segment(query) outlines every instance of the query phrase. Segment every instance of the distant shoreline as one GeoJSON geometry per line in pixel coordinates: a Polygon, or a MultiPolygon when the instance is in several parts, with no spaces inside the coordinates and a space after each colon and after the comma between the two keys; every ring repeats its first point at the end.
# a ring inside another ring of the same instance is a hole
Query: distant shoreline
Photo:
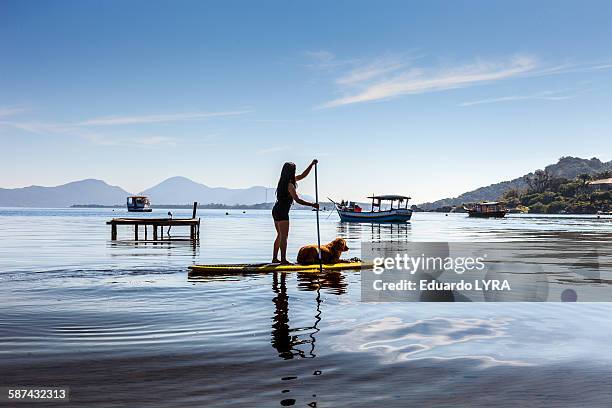
{"type": "MultiPolygon", "coordinates": [[[[272,209],[274,205],[274,202],[267,202],[269,203],[247,204],[241,204],[229,205],[213,203],[205,204],[198,204],[198,209],[234,209],[243,209],[241,210],[250,209],[272,209]]],[[[161,204],[159,205],[151,205],[151,208],[156,209],[192,209],[194,204],[161,204]]],[[[120,208],[125,209],[126,205],[110,205],[88,204],[74,204],[68,208],[120,208]]],[[[334,208],[332,203],[320,202],[321,207],[330,210],[334,208]]],[[[292,208],[299,210],[311,210],[311,207],[299,205],[295,204],[292,208]]]]}
{"type": "MultiPolygon", "coordinates": [[[[208,204],[198,204],[198,209],[240,210],[271,210],[275,203],[242,204],[230,205],[212,203],[208,204]]],[[[424,210],[418,207],[413,208],[413,211],[418,212],[443,213],[467,213],[462,207],[454,207],[449,206],[445,207],[441,207],[431,210],[424,210]]],[[[106,208],[113,209],[125,209],[126,205],[111,205],[89,204],[74,204],[67,208],[84,209],[106,208]]],[[[150,206],[154,209],[192,209],[194,204],[162,204],[150,206]]],[[[607,213],[600,213],[594,212],[590,213],[566,212],[562,215],[611,215],[607,213]]],[[[321,208],[328,211],[335,210],[333,203],[329,202],[320,202],[321,208]]],[[[311,210],[311,207],[295,204],[292,209],[299,210],[311,210]]],[[[547,214],[533,211],[528,214],[536,215],[547,214]]]]}

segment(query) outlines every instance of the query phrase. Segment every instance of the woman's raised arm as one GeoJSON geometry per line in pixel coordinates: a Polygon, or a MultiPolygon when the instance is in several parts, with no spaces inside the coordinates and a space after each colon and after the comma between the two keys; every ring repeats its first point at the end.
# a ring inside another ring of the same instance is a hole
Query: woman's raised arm
{"type": "Polygon", "coordinates": [[[317,159],[313,159],[313,160],[308,166],[300,175],[296,175],[295,177],[296,181],[299,181],[303,179],[308,176],[309,172],[311,171],[312,167],[318,163],[318,161],[317,159]]]}

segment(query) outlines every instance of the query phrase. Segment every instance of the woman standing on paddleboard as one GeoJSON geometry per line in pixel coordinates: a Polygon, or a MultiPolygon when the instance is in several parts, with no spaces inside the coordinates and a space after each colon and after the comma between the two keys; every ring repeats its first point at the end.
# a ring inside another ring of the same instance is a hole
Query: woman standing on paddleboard
{"type": "Polygon", "coordinates": [[[276,192],[277,199],[272,211],[272,215],[274,219],[277,235],[274,244],[273,256],[272,263],[291,264],[286,258],[287,241],[289,230],[289,213],[293,200],[299,204],[318,208],[318,203],[311,203],[301,199],[297,194],[297,181],[301,180],[307,177],[312,168],[318,162],[315,158],[308,167],[300,174],[296,176],[296,165],[290,162],[284,163],[281,173],[276,192]],[[278,254],[279,248],[281,253],[281,261],[278,260],[278,254]]]}

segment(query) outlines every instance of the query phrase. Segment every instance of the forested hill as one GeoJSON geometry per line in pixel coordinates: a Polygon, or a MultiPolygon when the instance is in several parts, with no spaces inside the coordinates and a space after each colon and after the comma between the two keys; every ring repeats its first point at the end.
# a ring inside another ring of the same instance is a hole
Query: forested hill
{"type": "MultiPolygon", "coordinates": [[[[482,201],[501,200],[505,193],[511,190],[524,190],[528,188],[528,181],[534,177],[535,172],[530,173],[514,179],[479,188],[462,194],[457,197],[438,200],[434,202],[425,203],[418,206],[426,210],[431,210],[442,207],[449,206],[457,206],[466,203],[470,203],[482,201]]],[[[559,159],[557,163],[549,165],[544,168],[544,172],[554,178],[571,180],[582,174],[592,175],[608,171],[612,171],[612,161],[607,162],[603,162],[597,158],[588,159],[584,159],[576,157],[567,156],[559,159]]]]}

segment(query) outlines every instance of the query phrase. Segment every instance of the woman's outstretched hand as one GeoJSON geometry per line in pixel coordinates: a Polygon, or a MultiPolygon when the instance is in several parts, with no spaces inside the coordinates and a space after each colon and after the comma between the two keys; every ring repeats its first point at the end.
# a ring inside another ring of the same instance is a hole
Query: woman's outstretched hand
{"type": "Polygon", "coordinates": [[[311,206],[316,209],[319,209],[319,204],[317,203],[311,203],[311,206]]]}
{"type": "Polygon", "coordinates": [[[314,165],[318,164],[318,160],[317,159],[313,159],[311,165],[311,166],[315,166],[314,165]]]}

